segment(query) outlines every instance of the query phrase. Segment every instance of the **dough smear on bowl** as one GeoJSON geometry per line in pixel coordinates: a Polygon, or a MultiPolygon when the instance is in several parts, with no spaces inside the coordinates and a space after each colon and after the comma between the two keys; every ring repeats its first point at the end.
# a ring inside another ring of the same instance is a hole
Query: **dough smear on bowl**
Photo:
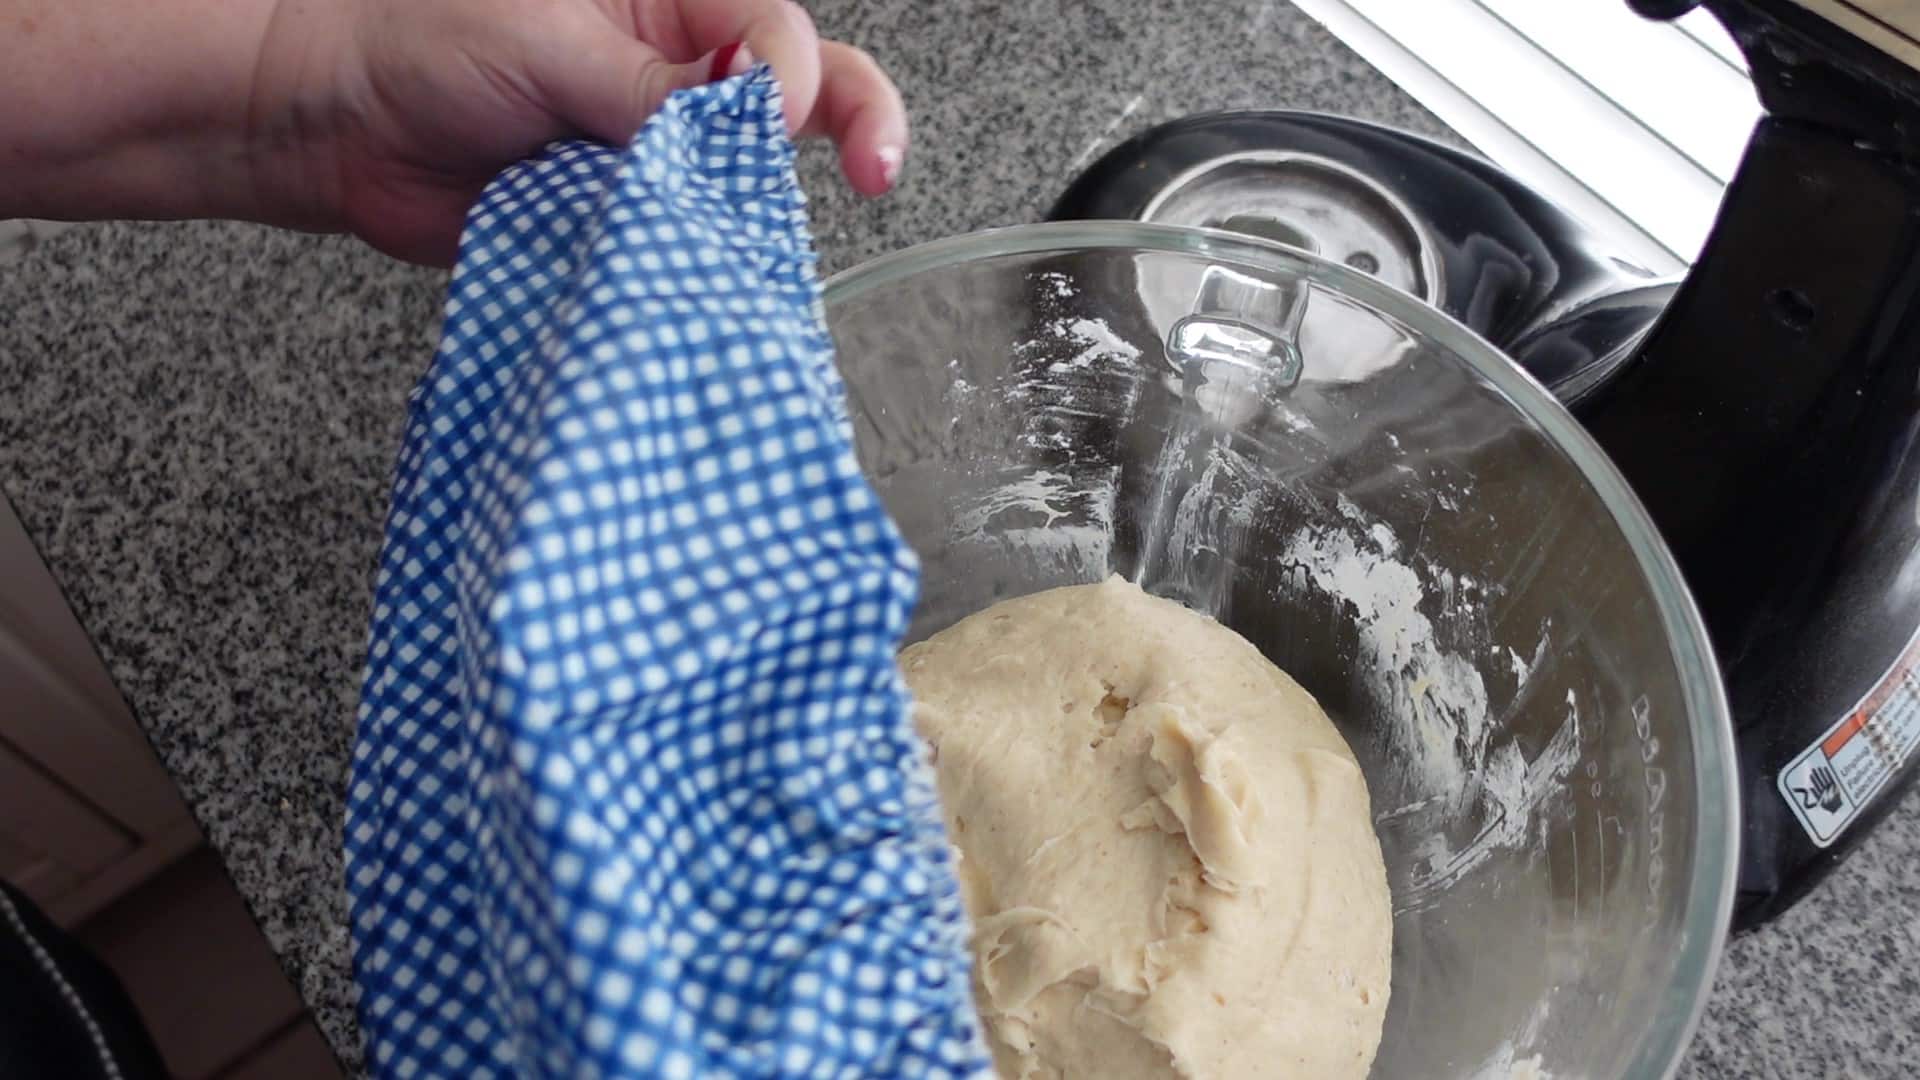
{"type": "Polygon", "coordinates": [[[1390,895],[1363,779],[1352,753],[1312,697],[1235,632],[1116,577],[1099,584],[1056,589],[999,603],[902,652],[902,668],[916,699],[916,721],[933,750],[941,799],[975,936],[974,991],[1003,1080],[1164,1078],[1365,1077],[1381,1037],[1391,966],[1390,895]]]}

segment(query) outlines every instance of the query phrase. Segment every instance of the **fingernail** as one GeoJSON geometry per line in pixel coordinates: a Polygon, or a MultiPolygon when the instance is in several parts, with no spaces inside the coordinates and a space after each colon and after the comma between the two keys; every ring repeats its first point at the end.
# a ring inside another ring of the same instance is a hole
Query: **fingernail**
{"type": "Polygon", "coordinates": [[[899,146],[887,145],[879,148],[876,153],[881,165],[882,178],[887,189],[892,189],[900,172],[904,158],[904,151],[899,146]]]}
{"type": "Polygon", "coordinates": [[[735,42],[719,49],[714,54],[710,69],[710,82],[744,73],[752,67],[754,60],[751,50],[742,42],[735,42]]]}

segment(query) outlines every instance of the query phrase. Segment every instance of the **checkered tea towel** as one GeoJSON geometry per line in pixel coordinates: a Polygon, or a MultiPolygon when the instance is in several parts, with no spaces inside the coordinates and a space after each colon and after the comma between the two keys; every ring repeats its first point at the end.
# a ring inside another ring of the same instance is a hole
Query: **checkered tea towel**
{"type": "Polygon", "coordinates": [[[377,1076],[945,1077],[988,1073],[971,1003],[964,915],[894,654],[916,593],[917,565],[856,467],[776,85],[764,70],[676,95],[625,151],[564,143],[498,177],[469,216],[437,358],[413,395],[381,560],[345,824],[356,975],[370,1067],[377,1076]]]}

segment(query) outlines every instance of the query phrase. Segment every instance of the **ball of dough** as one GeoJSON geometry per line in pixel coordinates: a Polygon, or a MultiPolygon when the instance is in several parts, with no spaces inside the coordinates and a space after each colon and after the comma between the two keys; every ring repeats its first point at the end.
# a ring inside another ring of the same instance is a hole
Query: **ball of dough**
{"type": "Polygon", "coordinates": [[[902,652],[902,668],[916,699],[916,723],[931,746],[945,817],[974,931],[974,992],[1004,1079],[1365,1077],[1379,1044],[1392,963],[1390,896],[1364,781],[1351,751],[1311,696],[1234,631],[1115,577],[1101,584],[1061,588],[999,603],[902,652]]]}

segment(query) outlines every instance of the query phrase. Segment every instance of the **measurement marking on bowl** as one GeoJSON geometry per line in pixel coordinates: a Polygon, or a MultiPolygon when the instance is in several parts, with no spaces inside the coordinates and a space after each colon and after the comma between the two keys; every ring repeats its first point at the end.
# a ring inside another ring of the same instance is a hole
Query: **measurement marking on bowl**
{"type": "Polygon", "coordinates": [[[1648,797],[1647,810],[1648,850],[1647,873],[1650,892],[1657,899],[1664,879],[1664,856],[1662,852],[1664,837],[1664,813],[1663,804],[1668,785],[1665,768],[1653,764],[1661,750],[1658,738],[1652,734],[1649,700],[1643,695],[1635,699],[1630,709],[1636,737],[1640,741],[1644,783],[1648,797]]]}

